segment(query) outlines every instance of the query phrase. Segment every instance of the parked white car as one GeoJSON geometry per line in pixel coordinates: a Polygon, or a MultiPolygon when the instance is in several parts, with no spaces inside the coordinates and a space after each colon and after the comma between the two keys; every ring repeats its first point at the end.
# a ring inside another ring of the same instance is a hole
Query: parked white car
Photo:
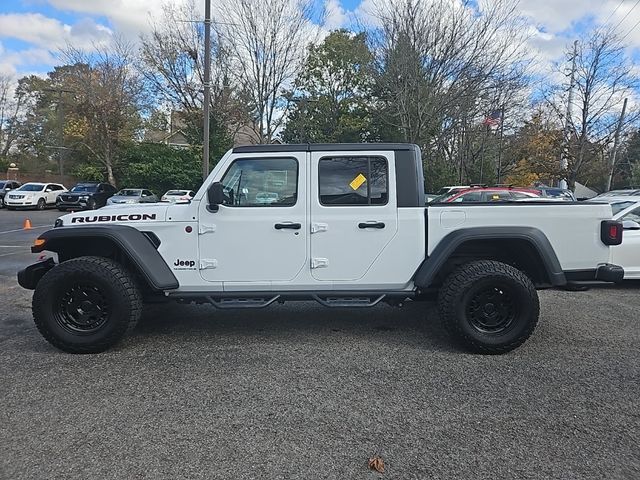
{"type": "Polygon", "coordinates": [[[621,245],[611,247],[611,261],[624,268],[624,280],[636,279],[640,279],[640,196],[622,196],[620,197],[613,197],[599,198],[598,200],[607,202],[611,204],[614,216],[613,219],[623,222],[623,239],[621,245]]]}
{"type": "Polygon", "coordinates": [[[195,195],[195,192],[188,190],[168,190],[161,198],[161,202],[180,203],[188,203],[192,200],[195,195]]]}
{"type": "Polygon", "coordinates": [[[29,182],[12,191],[5,196],[5,205],[10,210],[21,208],[35,208],[41,211],[48,206],[55,206],[57,198],[60,194],[68,190],[64,185],[55,183],[45,183],[29,182]]]}

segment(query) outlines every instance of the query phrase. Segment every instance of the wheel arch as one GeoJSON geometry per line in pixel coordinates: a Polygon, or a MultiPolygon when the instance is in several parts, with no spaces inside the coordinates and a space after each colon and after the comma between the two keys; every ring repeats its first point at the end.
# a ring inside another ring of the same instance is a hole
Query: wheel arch
{"type": "Polygon", "coordinates": [[[125,264],[141,277],[152,291],[161,291],[174,289],[179,287],[177,279],[158,251],[159,241],[155,235],[151,233],[146,234],[132,227],[121,225],[109,225],[111,226],[60,227],[49,230],[40,235],[37,239],[45,241],[39,245],[32,247],[32,252],[37,253],[44,251],[48,251],[56,253],[60,262],[83,256],[98,256],[113,259],[125,264]]]}
{"type": "Polygon", "coordinates": [[[554,286],[562,286],[566,284],[566,278],[553,248],[545,234],[538,229],[531,227],[472,227],[451,232],[442,239],[430,256],[425,259],[414,275],[414,284],[420,288],[427,288],[441,283],[448,274],[458,266],[469,261],[485,259],[495,260],[512,265],[526,273],[537,287],[554,286]]]}

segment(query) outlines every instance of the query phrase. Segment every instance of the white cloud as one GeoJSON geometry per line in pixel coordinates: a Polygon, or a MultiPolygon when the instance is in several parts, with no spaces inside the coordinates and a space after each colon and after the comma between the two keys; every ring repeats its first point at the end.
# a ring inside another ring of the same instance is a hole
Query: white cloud
{"type": "MultiPolygon", "coordinates": [[[[47,0],[49,4],[60,10],[107,17],[115,30],[121,35],[130,40],[137,39],[140,34],[148,32],[150,16],[157,14],[162,8],[164,2],[160,0],[106,0],[101,1],[93,0],[47,0]]],[[[191,0],[168,0],[173,5],[187,4],[191,0]]],[[[205,2],[196,1],[196,7],[205,2]]]]}
{"type": "Polygon", "coordinates": [[[347,16],[344,10],[338,0],[326,0],[325,5],[325,12],[324,27],[329,30],[334,30],[342,27],[346,24],[347,16]]]}
{"type": "Polygon", "coordinates": [[[38,13],[29,13],[25,14],[0,14],[0,37],[17,39],[38,46],[52,50],[64,47],[67,43],[71,43],[78,47],[89,48],[94,44],[101,44],[109,41],[112,33],[108,28],[98,24],[90,18],[83,19],[72,25],[64,24],[59,20],[47,17],[38,13]]]}

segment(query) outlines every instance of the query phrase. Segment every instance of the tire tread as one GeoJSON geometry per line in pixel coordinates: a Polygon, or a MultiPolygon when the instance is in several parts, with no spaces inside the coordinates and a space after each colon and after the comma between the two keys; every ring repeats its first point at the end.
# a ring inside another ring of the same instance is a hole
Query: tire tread
{"type": "Polygon", "coordinates": [[[539,300],[534,285],[526,274],[512,266],[501,262],[490,260],[479,260],[462,265],[448,276],[440,289],[438,301],[438,305],[441,323],[447,332],[470,350],[478,353],[491,354],[501,354],[506,353],[520,346],[531,336],[538,322],[539,300]],[[456,318],[455,309],[457,305],[459,292],[463,291],[475,282],[487,276],[488,273],[503,275],[519,283],[527,289],[529,295],[534,301],[534,308],[536,309],[535,320],[529,323],[526,329],[511,342],[500,345],[488,345],[481,342],[464,332],[456,318]]]}
{"type": "Polygon", "coordinates": [[[32,299],[32,311],[36,326],[45,339],[57,348],[70,353],[98,353],[106,350],[117,343],[120,339],[132,331],[135,327],[142,313],[143,308],[141,295],[133,278],[123,266],[115,261],[105,257],[83,256],[66,261],[55,267],[45,274],[38,284],[32,299]],[[113,286],[121,291],[124,301],[128,301],[130,309],[125,328],[114,329],[109,336],[89,345],[79,345],[64,341],[55,335],[47,324],[46,313],[40,311],[41,307],[46,304],[46,295],[48,290],[66,274],[79,272],[95,274],[97,270],[108,277],[113,286]]]}

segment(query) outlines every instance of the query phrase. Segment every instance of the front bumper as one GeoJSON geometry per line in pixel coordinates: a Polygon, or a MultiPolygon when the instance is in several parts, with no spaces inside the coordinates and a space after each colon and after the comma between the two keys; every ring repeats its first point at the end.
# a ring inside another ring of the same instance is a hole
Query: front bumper
{"type": "Polygon", "coordinates": [[[15,199],[5,198],[5,205],[9,207],[13,207],[17,208],[22,207],[30,208],[31,207],[35,207],[37,204],[37,200],[32,200],[34,199],[28,200],[21,199],[19,200],[15,199]]]}
{"type": "Polygon", "coordinates": [[[56,207],[60,209],[86,209],[87,207],[88,202],[84,200],[81,200],[77,202],[73,202],[57,201],[56,203],[56,207]]]}

